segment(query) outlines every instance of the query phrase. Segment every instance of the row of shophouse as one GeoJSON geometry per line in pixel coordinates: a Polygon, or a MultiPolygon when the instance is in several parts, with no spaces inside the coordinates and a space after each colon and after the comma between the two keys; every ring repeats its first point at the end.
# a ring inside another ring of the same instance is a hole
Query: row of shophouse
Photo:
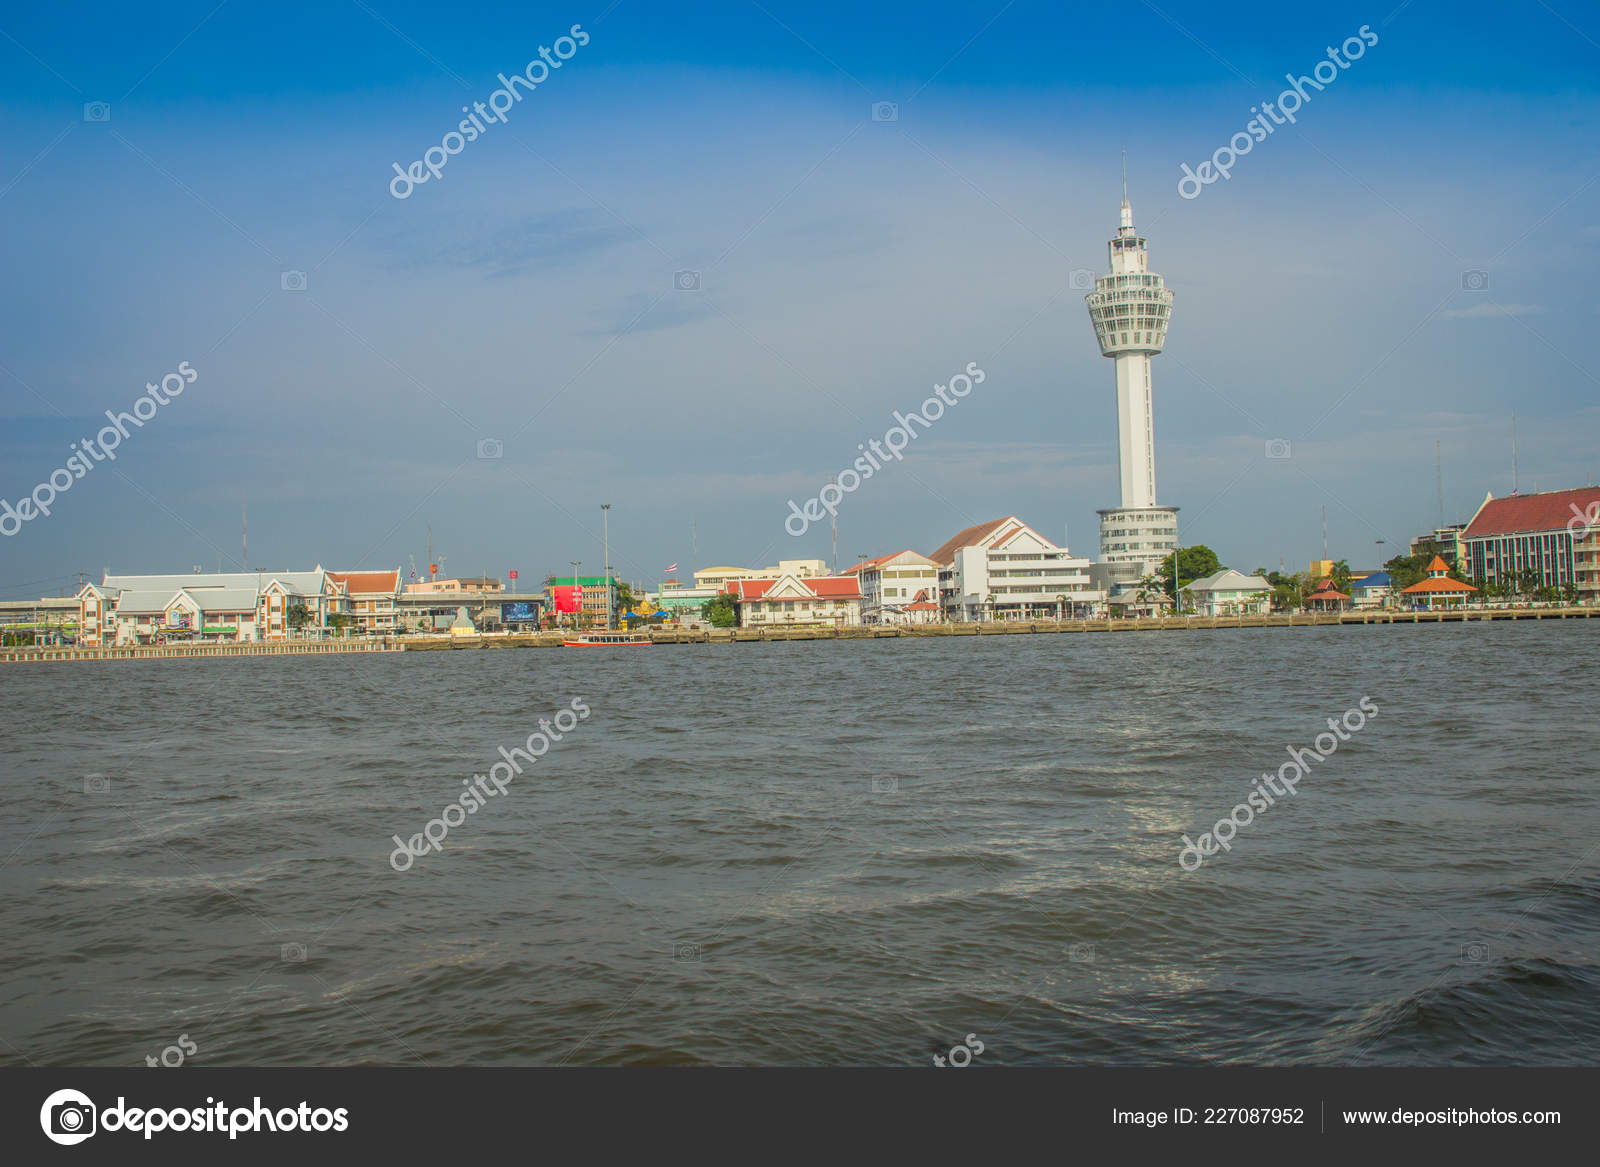
{"type": "Polygon", "coordinates": [[[400,571],[336,572],[318,566],[308,571],[147,575],[105,575],[100,583],[86,583],[78,593],[80,644],[122,645],[186,639],[237,641],[279,641],[304,633],[325,634],[329,629],[345,628],[356,633],[380,634],[397,630],[399,619],[400,571]]]}

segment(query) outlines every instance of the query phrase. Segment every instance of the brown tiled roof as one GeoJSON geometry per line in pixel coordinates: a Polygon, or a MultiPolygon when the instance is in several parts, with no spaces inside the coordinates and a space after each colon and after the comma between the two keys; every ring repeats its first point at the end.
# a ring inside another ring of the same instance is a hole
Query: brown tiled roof
{"type": "Polygon", "coordinates": [[[1015,516],[1007,516],[967,528],[959,532],[928,557],[940,566],[949,566],[953,563],[955,552],[962,548],[980,544],[1015,516]]]}

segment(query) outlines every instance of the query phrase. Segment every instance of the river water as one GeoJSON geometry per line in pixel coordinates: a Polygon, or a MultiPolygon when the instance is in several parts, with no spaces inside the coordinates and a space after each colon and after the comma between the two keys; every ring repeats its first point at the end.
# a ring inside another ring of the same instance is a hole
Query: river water
{"type": "Polygon", "coordinates": [[[979,1064],[1594,1064],[1600,1061],[1600,793],[1593,747],[1600,624],[1587,621],[670,646],[608,651],[517,650],[10,666],[1,674],[0,1063],[137,1066],[153,1055],[211,1065],[546,1064],[926,1065],[971,1033],[979,1064]],[[576,700],[538,761],[498,771],[504,788],[428,828],[469,782],[576,700]],[[1326,756],[1257,814],[1246,794],[1321,734],[1326,756]],[[1179,863],[1185,842],[1235,832],[1227,850],[1179,863]],[[395,844],[432,829],[441,846],[414,859],[395,844]]]}

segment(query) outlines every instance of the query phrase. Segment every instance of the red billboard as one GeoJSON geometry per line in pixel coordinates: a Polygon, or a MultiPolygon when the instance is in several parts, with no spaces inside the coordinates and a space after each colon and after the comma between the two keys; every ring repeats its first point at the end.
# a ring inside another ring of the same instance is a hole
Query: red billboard
{"type": "Polygon", "coordinates": [[[579,611],[581,607],[583,589],[581,585],[563,585],[553,587],[556,612],[561,613],[574,613],[579,611]]]}

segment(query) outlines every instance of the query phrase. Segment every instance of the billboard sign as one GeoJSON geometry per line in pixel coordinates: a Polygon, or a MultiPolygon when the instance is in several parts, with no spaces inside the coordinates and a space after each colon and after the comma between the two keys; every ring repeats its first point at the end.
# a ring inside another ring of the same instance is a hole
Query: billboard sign
{"type": "Polygon", "coordinates": [[[557,613],[574,613],[579,611],[581,607],[583,590],[581,585],[559,585],[552,588],[557,613]]]}
{"type": "Polygon", "coordinates": [[[501,605],[501,618],[503,624],[537,622],[539,617],[536,604],[528,602],[508,602],[501,605]]]}

